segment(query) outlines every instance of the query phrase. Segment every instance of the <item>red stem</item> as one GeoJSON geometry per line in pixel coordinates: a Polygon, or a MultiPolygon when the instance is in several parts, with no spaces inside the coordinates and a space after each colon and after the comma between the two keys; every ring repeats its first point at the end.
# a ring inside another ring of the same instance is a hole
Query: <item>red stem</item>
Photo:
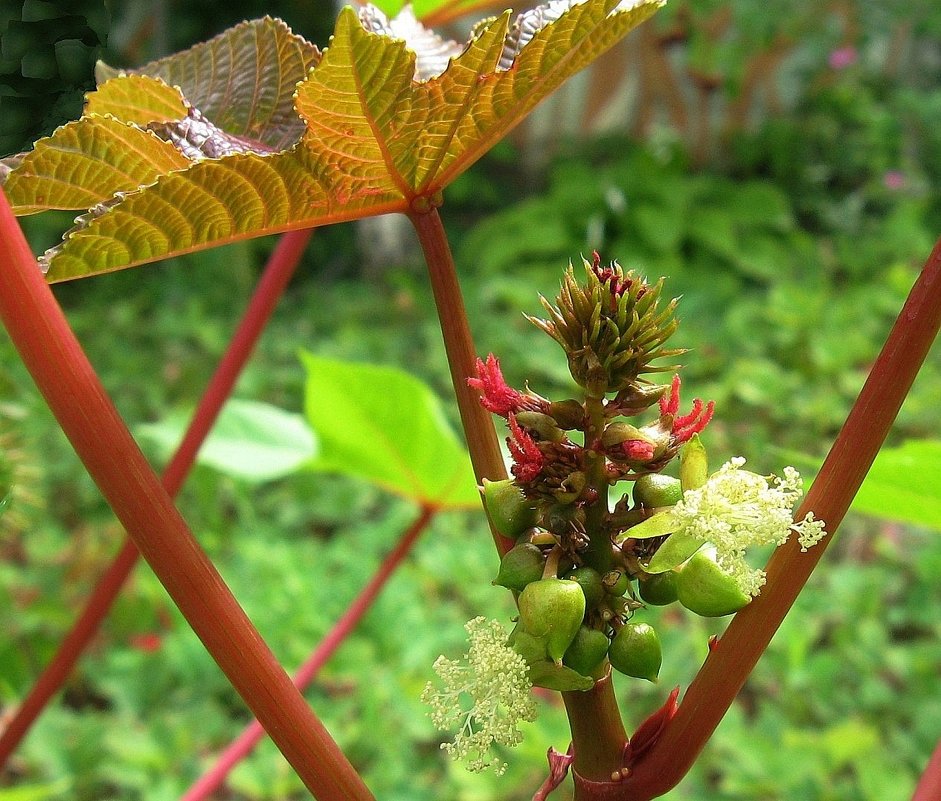
{"type": "Polygon", "coordinates": [[[768,581],[757,599],[737,614],[688,690],[677,713],[647,756],[640,762],[631,778],[624,784],[623,799],[649,799],[665,793],[682,779],[723,717],[811,573],[839,525],[880,448],[941,326],[941,243],[939,239],[914,286],[864,386],[797,515],[798,520],[811,510],[826,523],[830,536],[806,553],[801,553],[795,537],[776,550],[767,567],[768,581]]]}
{"type": "MultiPolygon", "coordinates": [[[[207,436],[291,277],[312,235],[312,228],[284,234],[271,256],[243,317],[200,401],[181,442],[162,475],[162,482],[171,498],[176,496],[194,462],[200,446],[207,436]]],[[[0,769],[4,766],[48,702],[64,683],[102,622],[138,560],[139,552],[133,541],[125,536],[122,546],[92,592],[76,622],[60,644],[55,654],[0,735],[0,769]]]]}
{"type": "Polygon", "coordinates": [[[4,196],[0,204],[0,317],[47,403],[114,512],[200,639],[318,801],[373,801],[371,793],[271,653],[188,528],[111,402],[44,279],[4,196]]]}
{"type": "MultiPolygon", "coordinates": [[[[389,578],[412,548],[420,535],[429,524],[438,511],[435,507],[423,506],[419,516],[402,535],[396,546],[388,555],[365,587],[296,673],[292,681],[302,691],[314,680],[323,665],[329,660],[371,606],[389,578]]],[[[264,730],[257,721],[253,721],[242,732],[221,754],[213,767],[194,782],[182,797],[180,801],[202,801],[222,787],[230,771],[244,758],[248,756],[264,735],[264,730]]]]}
{"type": "MultiPolygon", "coordinates": [[[[444,342],[455,394],[476,479],[479,485],[484,478],[495,480],[505,479],[507,474],[491,414],[480,405],[478,393],[467,385],[467,378],[475,375],[475,361],[477,357],[453,260],[444,228],[436,208],[412,211],[409,216],[418,236],[426,262],[444,342]]],[[[514,544],[512,540],[502,535],[490,526],[499,555],[505,554],[514,544]]]]}
{"type": "Polygon", "coordinates": [[[939,741],[920,780],[911,801],[937,801],[941,796],[941,741],[939,741]]]}

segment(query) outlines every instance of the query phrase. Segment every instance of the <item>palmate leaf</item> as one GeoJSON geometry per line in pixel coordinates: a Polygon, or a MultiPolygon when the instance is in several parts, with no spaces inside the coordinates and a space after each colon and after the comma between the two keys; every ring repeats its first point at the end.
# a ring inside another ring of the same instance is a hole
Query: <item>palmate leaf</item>
{"type": "Polygon", "coordinates": [[[87,94],[84,115],[108,115],[128,123],[143,125],[154,122],[168,122],[180,119],[187,114],[189,107],[180,89],[170,85],[160,78],[137,74],[116,77],[103,83],[94,91],[87,94]]]}
{"type": "Polygon", "coordinates": [[[159,176],[187,167],[192,162],[176,148],[153,133],[111,117],[96,115],[63,125],[51,136],[38,141],[34,149],[23,156],[17,167],[10,172],[3,188],[17,215],[31,214],[49,209],[86,209],[111,199],[115,192],[126,192],[156,181],[159,176]]]}
{"type": "MultiPolygon", "coordinates": [[[[574,4],[567,0],[556,0],[521,14],[511,26],[509,12],[478,27],[467,46],[459,49],[423,30],[413,19],[386,20],[375,8],[342,10],[328,50],[296,92],[295,107],[305,128],[301,141],[280,153],[244,152],[221,158],[205,158],[92,211],[45,258],[49,280],[56,281],[104,272],[253,236],[408,209],[435,196],[482,155],[566,79],[592,61],[660,7],[661,0],[589,0],[574,4]]],[[[219,121],[198,105],[183,86],[185,98],[214,123],[219,121]]],[[[229,126],[226,134],[241,135],[229,126]]]]}
{"type": "MultiPolygon", "coordinates": [[[[294,144],[303,132],[303,126],[293,109],[293,96],[296,85],[320,59],[320,49],[291,31],[281,20],[265,18],[239,24],[206,42],[198,44],[187,50],[147,64],[130,72],[160,78],[168,85],[178,87],[190,105],[228,134],[256,140],[272,150],[282,150],[294,144]]],[[[100,78],[118,76],[120,72],[101,66],[97,73],[100,78]]],[[[140,123],[152,122],[152,118],[133,120],[140,123]]],[[[99,109],[97,113],[115,113],[99,109]]]]}
{"type": "Polygon", "coordinates": [[[97,72],[101,85],[87,96],[83,118],[56,130],[51,136],[40,140],[32,151],[19,157],[0,178],[15,213],[22,215],[50,209],[86,209],[111,200],[117,192],[125,193],[153,183],[159,176],[191,166],[195,161],[243,152],[273,153],[297,142],[305,128],[292,107],[294,87],[320,59],[320,51],[277,19],[266,18],[241,24],[207,42],[148,65],[127,76],[100,63],[97,72]]]}

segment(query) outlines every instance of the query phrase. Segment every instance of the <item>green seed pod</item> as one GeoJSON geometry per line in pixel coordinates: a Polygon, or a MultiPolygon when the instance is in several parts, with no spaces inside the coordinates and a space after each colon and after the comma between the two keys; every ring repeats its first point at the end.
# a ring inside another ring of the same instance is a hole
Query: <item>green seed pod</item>
{"type": "Polygon", "coordinates": [[[582,566],[572,570],[565,575],[565,578],[576,582],[581,586],[586,602],[586,608],[591,609],[595,608],[600,602],[604,596],[604,589],[601,576],[597,571],[590,567],[586,566],[582,566]]]}
{"type": "Polygon", "coordinates": [[[742,591],[733,577],[724,571],[715,561],[712,549],[703,549],[698,551],[678,570],[676,582],[678,599],[684,607],[701,616],[708,617],[717,617],[731,614],[741,609],[751,601],[751,597],[742,591]]]}
{"type": "Polygon", "coordinates": [[[577,582],[552,578],[547,578],[528,584],[518,598],[521,625],[529,634],[545,639],[549,657],[557,661],[561,659],[577,633],[585,613],[585,597],[580,586],[577,582]]]}
{"type": "Polygon", "coordinates": [[[623,596],[626,592],[629,586],[630,580],[627,574],[621,570],[614,570],[605,574],[602,578],[602,584],[605,592],[615,596],[623,596]]]}
{"type": "Polygon", "coordinates": [[[683,494],[679,480],[669,476],[654,473],[642,476],[637,479],[633,488],[633,497],[635,504],[649,509],[662,507],[673,506],[682,500],[683,494]]]}
{"type": "Polygon", "coordinates": [[[589,676],[597,669],[606,655],[610,644],[607,635],[602,631],[582,625],[563,657],[563,664],[571,668],[582,675],[589,676]]]}
{"type": "Polygon", "coordinates": [[[527,584],[541,579],[545,563],[545,557],[542,551],[534,545],[527,543],[517,545],[505,554],[501,561],[498,573],[492,584],[505,587],[516,592],[521,592],[527,584]]]}
{"type": "Polygon", "coordinates": [[[485,506],[491,521],[498,531],[508,537],[514,538],[527,529],[536,524],[537,516],[533,502],[526,498],[518,486],[509,480],[493,481],[483,479],[483,493],[485,506]]]}
{"type": "Polygon", "coordinates": [[[662,655],[659,637],[651,626],[645,623],[626,623],[619,631],[611,643],[608,653],[609,660],[613,668],[626,675],[656,682],[662,662],[662,655]]]}
{"type": "Polygon", "coordinates": [[[677,582],[677,574],[671,570],[663,573],[654,574],[645,580],[639,582],[639,593],[642,600],[649,604],[659,606],[667,605],[676,601],[678,597],[677,582]]]}

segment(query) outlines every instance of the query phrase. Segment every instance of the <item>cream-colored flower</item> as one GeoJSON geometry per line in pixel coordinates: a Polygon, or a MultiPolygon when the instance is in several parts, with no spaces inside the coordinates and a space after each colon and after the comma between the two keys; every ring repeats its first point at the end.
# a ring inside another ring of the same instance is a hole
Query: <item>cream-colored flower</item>
{"type": "Polygon", "coordinates": [[[434,670],[445,687],[439,689],[429,682],[422,694],[422,700],[431,706],[430,717],[438,730],[457,730],[453,741],[441,745],[455,760],[465,760],[469,771],[479,772],[492,767],[498,775],[503,773],[507,766],[492,749],[494,745],[510,747],[520,744],[522,735],[517,726],[520,721],[535,721],[536,705],[531,693],[532,685],[528,677],[528,667],[522,656],[506,644],[507,634],[499,622],[478,617],[465,624],[470,640],[469,650],[459,662],[441,656],[434,662],[434,670]]]}
{"type": "Polygon", "coordinates": [[[766,580],[764,572],[750,567],[744,559],[745,551],[750,545],[781,544],[795,531],[804,551],[825,537],[824,522],[814,519],[812,512],[799,522],[793,522],[792,509],[803,494],[800,475],[794,467],[785,467],[782,477],[774,476],[766,477],[741,469],[746,459],[738,457],[726,463],[698,489],[685,491],[682,501],[669,512],[675,524],[674,534],[682,533],[715,545],[717,564],[736,579],[743,591],[755,597],[766,580]]]}

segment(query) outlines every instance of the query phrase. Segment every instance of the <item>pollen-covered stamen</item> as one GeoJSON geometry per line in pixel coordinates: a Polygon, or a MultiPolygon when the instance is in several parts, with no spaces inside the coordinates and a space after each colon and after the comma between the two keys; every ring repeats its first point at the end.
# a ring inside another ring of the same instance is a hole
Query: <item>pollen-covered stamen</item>
{"type": "Polygon", "coordinates": [[[505,418],[524,407],[524,394],[508,386],[502,374],[498,360],[491,352],[485,362],[478,357],[475,364],[476,378],[467,378],[467,384],[481,393],[480,401],[482,406],[489,411],[505,418]]]}
{"type": "Polygon", "coordinates": [[[507,444],[514,463],[511,469],[512,474],[521,482],[531,482],[541,473],[545,458],[535,441],[517,422],[515,416],[511,413],[508,417],[509,426],[512,436],[507,438],[507,444]]]}

